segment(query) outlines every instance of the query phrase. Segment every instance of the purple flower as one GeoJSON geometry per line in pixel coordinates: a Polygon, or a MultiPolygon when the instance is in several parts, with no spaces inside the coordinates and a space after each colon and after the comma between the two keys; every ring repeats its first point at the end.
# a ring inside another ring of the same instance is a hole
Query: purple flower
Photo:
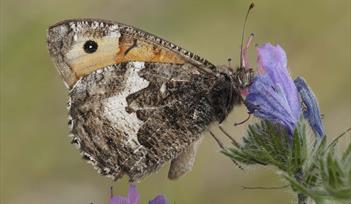
{"type": "Polygon", "coordinates": [[[134,184],[130,184],[129,186],[128,195],[127,197],[119,196],[112,196],[110,201],[109,204],[139,204],[140,202],[140,194],[137,192],[136,187],[134,184]]]}
{"type": "MultiPolygon", "coordinates": [[[[111,195],[111,199],[109,203],[110,204],[140,204],[140,194],[137,192],[136,187],[134,184],[130,184],[129,186],[128,195],[127,197],[119,196],[115,196],[111,195]]],[[[161,195],[159,195],[149,202],[149,204],[168,204],[168,203],[167,199],[163,196],[161,195]]]]}
{"type": "Polygon", "coordinates": [[[157,195],[159,196],[156,196],[153,200],[149,201],[149,204],[168,204],[168,202],[166,198],[162,195],[157,195]]]}
{"type": "Polygon", "coordinates": [[[300,95],[301,103],[303,107],[303,113],[304,117],[309,123],[311,127],[314,131],[319,137],[323,137],[325,135],[323,126],[321,118],[320,110],[318,102],[314,94],[306,82],[302,77],[297,77],[294,81],[296,87],[300,95]]]}
{"type": "Polygon", "coordinates": [[[257,117],[281,124],[285,127],[290,135],[292,135],[299,119],[300,119],[301,111],[297,90],[295,85],[288,72],[287,65],[287,58],[285,52],[279,45],[275,46],[268,43],[257,48],[258,56],[257,60],[258,68],[258,74],[249,88],[245,103],[249,111],[257,117]]]}

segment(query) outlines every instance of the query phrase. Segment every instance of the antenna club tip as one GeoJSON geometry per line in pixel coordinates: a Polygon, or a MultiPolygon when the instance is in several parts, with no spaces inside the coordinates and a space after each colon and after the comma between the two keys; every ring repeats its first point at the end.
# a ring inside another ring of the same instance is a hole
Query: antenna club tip
{"type": "Polygon", "coordinates": [[[253,37],[253,36],[256,34],[252,33],[249,35],[253,37]]]}

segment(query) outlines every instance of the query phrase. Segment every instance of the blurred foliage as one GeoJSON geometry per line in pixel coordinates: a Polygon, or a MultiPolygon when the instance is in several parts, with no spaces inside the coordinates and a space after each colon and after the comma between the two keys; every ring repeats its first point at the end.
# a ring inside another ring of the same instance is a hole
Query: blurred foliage
{"type": "MultiPolygon", "coordinates": [[[[98,204],[107,203],[109,186],[113,184],[117,194],[127,192],[127,179],[114,183],[106,178],[99,176],[91,166],[82,161],[78,153],[69,142],[66,110],[67,92],[47,53],[46,44],[46,31],[48,26],[64,19],[82,17],[94,17],[115,20],[138,27],[158,35],[207,58],[215,64],[225,64],[228,57],[232,57],[234,64],[238,63],[242,23],[246,10],[251,1],[241,0],[236,1],[228,0],[213,1],[207,0],[180,0],[176,1],[166,0],[104,0],[100,1],[88,0],[56,0],[1,0],[1,60],[1,124],[0,128],[1,134],[1,203],[15,204],[20,203],[47,203],[56,204],[67,203],[98,204]]],[[[293,74],[302,76],[307,80],[319,99],[328,135],[334,135],[351,124],[351,82],[350,41],[351,31],[350,0],[277,1],[255,1],[256,6],[247,24],[247,33],[255,32],[255,43],[271,42],[281,44],[287,52],[290,70],[293,74]]],[[[167,196],[171,203],[240,203],[286,203],[294,197],[286,191],[268,195],[266,191],[241,190],[241,185],[264,186],[280,185],[282,181],[268,168],[252,169],[245,172],[232,168],[232,163],[218,152],[218,148],[213,140],[206,135],[200,148],[198,157],[192,172],[175,182],[166,180],[167,167],[162,168],[160,172],[145,179],[138,187],[143,199],[151,197],[161,192],[167,196]]],[[[236,108],[223,125],[229,132],[239,138],[244,132],[246,125],[234,128],[232,124],[245,118],[245,108],[236,108]]],[[[250,53],[252,63],[254,60],[254,48],[250,53]]],[[[213,132],[220,134],[217,128],[213,126],[213,132]]],[[[349,142],[350,138],[342,138],[349,142]]]]}

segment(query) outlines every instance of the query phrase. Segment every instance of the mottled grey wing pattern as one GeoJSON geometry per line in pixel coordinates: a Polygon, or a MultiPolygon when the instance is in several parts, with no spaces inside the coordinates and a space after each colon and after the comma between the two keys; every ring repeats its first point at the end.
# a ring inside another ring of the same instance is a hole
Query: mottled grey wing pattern
{"type": "Polygon", "coordinates": [[[93,164],[101,174],[111,176],[115,179],[121,178],[125,173],[133,181],[159,169],[165,162],[175,158],[188,149],[200,137],[200,133],[204,131],[210,122],[221,117],[223,113],[215,109],[218,102],[218,93],[226,88],[226,77],[214,76],[203,72],[191,64],[180,65],[165,63],[129,62],[109,66],[95,71],[79,80],[70,92],[70,117],[71,131],[74,136],[72,142],[78,145],[84,158],[93,164]]]}
{"type": "Polygon", "coordinates": [[[251,80],[251,74],[241,67],[234,72],[230,67],[216,66],[205,59],[166,40],[136,28],[116,22],[96,19],[72,19],[57,23],[49,28],[47,39],[49,53],[70,92],[69,112],[70,116],[69,124],[73,138],[72,142],[78,146],[83,157],[95,166],[101,174],[117,179],[127,174],[131,180],[137,180],[148,174],[157,170],[167,161],[172,161],[168,177],[173,180],[191,169],[200,135],[208,126],[211,121],[223,121],[234,105],[241,103],[240,89],[247,87],[251,80]]]}

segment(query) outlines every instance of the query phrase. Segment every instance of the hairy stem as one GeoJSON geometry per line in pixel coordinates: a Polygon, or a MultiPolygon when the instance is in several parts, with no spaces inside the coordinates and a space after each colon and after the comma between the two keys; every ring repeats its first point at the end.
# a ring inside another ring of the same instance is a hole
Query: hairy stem
{"type": "MultiPolygon", "coordinates": [[[[298,196],[298,204],[307,204],[307,197],[306,195],[302,193],[298,193],[297,198],[298,196]]],[[[303,173],[301,169],[300,170],[299,169],[295,175],[296,180],[300,183],[302,182],[303,178],[303,173]]]]}

